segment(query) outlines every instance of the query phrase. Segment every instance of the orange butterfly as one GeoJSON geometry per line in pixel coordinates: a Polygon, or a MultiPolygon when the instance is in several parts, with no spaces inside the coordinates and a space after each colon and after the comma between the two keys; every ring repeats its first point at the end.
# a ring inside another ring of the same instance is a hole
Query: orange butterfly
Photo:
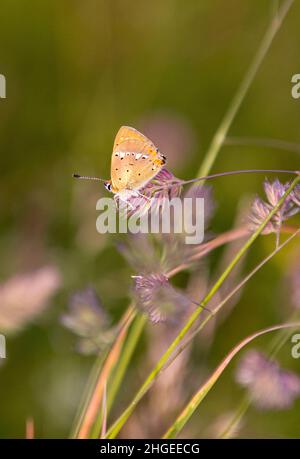
{"type": "MultiPolygon", "coordinates": [[[[114,144],[111,162],[111,180],[104,182],[106,189],[112,192],[122,201],[126,201],[131,195],[140,195],[139,191],[161,171],[166,162],[166,157],[160,153],[159,149],[144,135],[132,127],[122,126],[117,133],[114,144]]],[[[97,180],[103,180],[96,177],[87,177],[74,174],[74,177],[79,178],[97,180]]]]}

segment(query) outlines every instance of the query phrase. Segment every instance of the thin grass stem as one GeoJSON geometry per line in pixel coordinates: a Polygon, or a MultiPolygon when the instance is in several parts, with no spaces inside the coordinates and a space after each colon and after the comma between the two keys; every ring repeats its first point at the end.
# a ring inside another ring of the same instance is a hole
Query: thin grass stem
{"type": "MultiPolygon", "coordinates": [[[[118,361],[109,381],[109,387],[107,395],[107,402],[106,413],[108,417],[121,385],[135,349],[144,328],[145,324],[147,320],[146,316],[138,313],[129,331],[127,339],[124,344],[124,349],[118,361]]],[[[101,431],[102,425],[103,420],[101,414],[97,418],[94,426],[91,432],[91,438],[99,438],[99,432],[101,431]]]]}
{"type": "MultiPolygon", "coordinates": [[[[228,423],[225,428],[217,438],[229,438],[230,434],[240,422],[247,412],[250,407],[252,402],[251,398],[248,394],[244,396],[232,418],[228,423]]],[[[270,360],[274,360],[275,357],[287,341],[293,332],[293,329],[285,329],[280,331],[274,340],[272,340],[269,355],[270,360]]],[[[289,322],[293,322],[299,320],[299,315],[298,310],[295,314],[294,312],[289,319],[289,322]]]]}
{"type": "Polygon", "coordinates": [[[285,0],[282,4],[277,13],[272,19],[268,28],[267,29],[255,56],[251,64],[235,94],[213,138],[201,167],[197,175],[202,176],[208,175],[213,165],[222,146],[233,121],[256,75],[258,70],[270,47],[276,34],[280,28],[283,21],[293,3],[294,0],[285,0]]]}
{"type": "Polygon", "coordinates": [[[102,400],[103,390],[107,379],[117,360],[119,354],[121,350],[121,346],[126,336],[126,333],[131,323],[135,316],[136,312],[133,307],[129,307],[120,322],[120,331],[111,349],[108,353],[105,359],[99,357],[96,361],[87,385],[86,393],[84,397],[80,412],[77,418],[72,434],[72,438],[87,438],[90,431],[93,425],[102,400]]]}
{"type": "Polygon", "coordinates": [[[180,433],[187,422],[203,400],[218,380],[221,375],[238,352],[255,339],[265,334],[282,329],[294,327],[300,325],[300,323],[289,323],[270,327],[264,329],[254,333],[243,340],[231,350],[204,384],[200,388],[192,398],[163,437],[165,439],[175,438],[180,433]]]}
{"type": "Polygon", "coordinates": [[[300,144],[298,143],[285,141],[285,140],[270,138],[261,138],[239,137],[229,137],[224,141],[224,145],[229,146],[240,146],[249,147],[249,146],[265,148],[269,148],[297,153],[300,153],[300,144]]]}

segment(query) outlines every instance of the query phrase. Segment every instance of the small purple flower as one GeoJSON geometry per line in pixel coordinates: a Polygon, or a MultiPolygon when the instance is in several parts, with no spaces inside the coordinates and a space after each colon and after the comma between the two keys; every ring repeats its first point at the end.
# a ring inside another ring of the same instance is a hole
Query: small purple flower
{"type": "Polygon", "coordinates": [[[173,287],[169,282],[168,278],[163,273],[151,273],[153,274],[132,276],[135,282],[134,291],[138,307],[149,315],[151,321],[154,323],[169,321],[175,321],[184,313],[191,302],[185,295],[173,287]]]}
{"type": "MultiPolygon", "coordinates": [[[[252,230],[255,231],[260,225],[267,217],[269,214],[271,210],[270,206],[259,198],[257,197],[254,201],[252,205],[250,219],[250,225],[252,230]]],[[[262,234],[269,234],[273,232],[276,232],[276,227],[272,220],[268,222],[263,231],[262,234]]]]}
{"type": "MultiPolygon", "coordinates": [[[[186,243],[186,234],[184,226],[182,234],[174,232],[174,219],[170,218],[170,233],[154,233],[150,235],[141,233],[133,234],[128,234],[126,239],[125,239],[117,245],[120,252],[131,266],[135,272],[145,274],[145,273],[160,272],[169,273],[184,263],[191,264],[191,260],[200,245],[191,245],[186,243]]],[[[183,196],[191,199],[204,198],[204,208],[205,226],[206,228],[213,214],[215,205],[210,187],[206,187],[192,186],[183,196]]],[[[162,174],[170,174],[163,169],[162,174]]],[[[192,212],[195,212],[195,206],[192,206],[192,212]]],[[[163,213],[160,213],[160,219],[163,219],[163,213]]]]}
{"type": "MultiPolygon", "coordinates": [[[[257,197],[252,204],[250,219],[251,229],[256,230],[257,228],[264,220],[278,203],[289,187],[290,183],[283,184],[277,179],[273,182],[269,182],[267,179],[264,183],[264,190],[268,201],[264,201],[257,197]]],[[[300,211],[300,207],[296,204],[297,195],[291,193],[285,200],[285,201],[266,226],[261,234],[267,234],[279,231],[282,223],[295,214],[300,211]]]]}
{"type": "Polygon", "coordinates": [[[119,198],[116,196],[117,203],[121,213],[125,207],[127,214],[129,216],[136,214],[139,216],[144,216],[149,210],[154,211],[158,211],[163,204],[164,200],[180,196],[181,190],[181,185],[182,181],[174,176],[171,172],[164,168],[142,188],[136,191],[133,191],[131,195],[126,199],[126,202],[121,202],[119,198]]]}
{"type": "Polygon", "coordinates": [[[300,209],[300,185],[298,184],[291,193],[291,198],[295,205],[300,209]]]}
{"type": "Polygon", "coordinates": [[[293,404],[296,398],[300,397],[300,378],[292,372],[281,369],[278,363],[267,358],[263,353],[253,350],[247,353],[242,359],[237,369],[236,376],[237,382],[248,389],[252,401],[256,408],[263,410],[281,410],[290,408],[293,404]]]}
{"type": "Polygon", "coordinates": [[[281,184],[281,182],[277,179],[272,183],[267,180],[264,183],[264,190],[268,201],[272,207],[276,206],[278,202],[284,194],[288,186],[288,184],[281,184]]]}
{"type": "Polygon", "coordinates": [[[71,298],[69,304],[69,312],[65,314],[61,317],[61,323],[67,328],[80,337],[77,348],[80,353],[87,354],[92,354],[105,349],[112,341],[115,335],[115,331],[110,325],[107,315],[106,315],[94,290],[90,288],[88,288],[80,292],[75,293],[71,298]]]}
{"type": "Polygon", "coordinates": [[[135,272],[152,272],[158,269],[158,267],[163,270],[165,264],[161,262],[161,252],[155,245],[153,239],[150,238],[148,234],[143,234],[139,233],[134,235],[129,233],[124,241],[118,243],[117,248],[121,254],[127,262],[135,272]]]}

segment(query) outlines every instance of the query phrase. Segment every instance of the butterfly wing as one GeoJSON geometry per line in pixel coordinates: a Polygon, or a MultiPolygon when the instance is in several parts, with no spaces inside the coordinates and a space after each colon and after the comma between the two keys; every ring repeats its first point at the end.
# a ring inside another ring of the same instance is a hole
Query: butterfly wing
{"type": "Polygon", "coordinates": [[[141,188],[153,178],[163,167],[166,161],[164,157],[155,146],[152,141],[135,129],[130,127],[123,126],[119,130],[115,139],[112,156],[111,167],[111,171],[112,191],[116,193],[125,190],[137,190],[141,188]]]}

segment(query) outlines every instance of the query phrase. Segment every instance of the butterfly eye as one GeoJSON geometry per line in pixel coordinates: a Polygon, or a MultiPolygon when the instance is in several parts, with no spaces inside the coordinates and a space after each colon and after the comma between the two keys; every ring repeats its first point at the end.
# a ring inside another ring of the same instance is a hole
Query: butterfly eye
{"type": "Polygon", "coordinates": [[[112,188],[112,186],[110,182],[105,182],[104,185],[106,189],[110,192],[111,192],[112,188]]]}

